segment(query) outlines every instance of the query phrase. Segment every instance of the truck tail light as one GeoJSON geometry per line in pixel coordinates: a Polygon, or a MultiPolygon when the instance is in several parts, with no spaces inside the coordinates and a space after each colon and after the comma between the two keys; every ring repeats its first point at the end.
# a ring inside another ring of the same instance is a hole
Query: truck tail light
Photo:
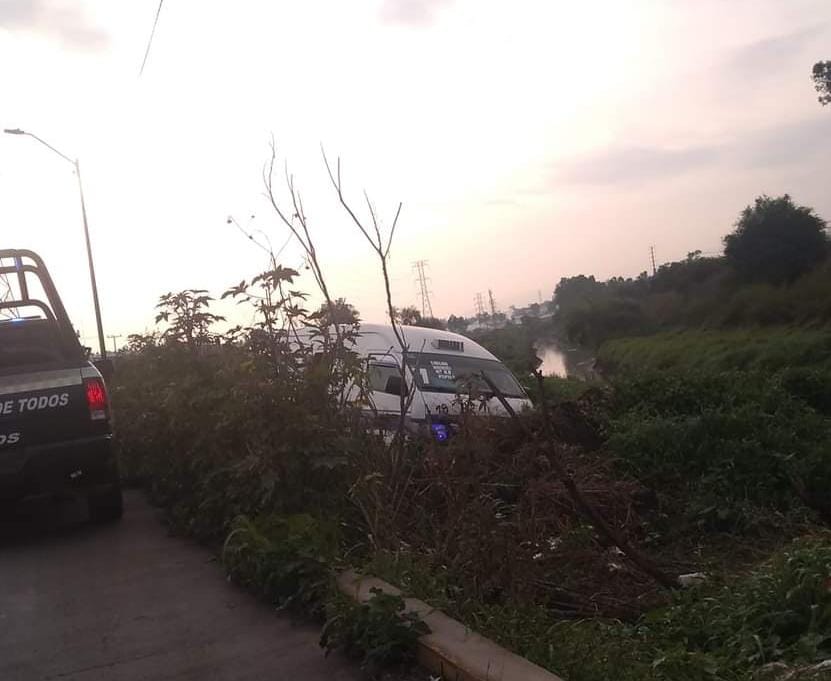
{"type": "Polygon", "coordinates": [[[109,413],[108,399],[105,385],[102,378],[87,378],[84,382],[85,392],[91,420],[95,421],[108,419],[109,413]]]}

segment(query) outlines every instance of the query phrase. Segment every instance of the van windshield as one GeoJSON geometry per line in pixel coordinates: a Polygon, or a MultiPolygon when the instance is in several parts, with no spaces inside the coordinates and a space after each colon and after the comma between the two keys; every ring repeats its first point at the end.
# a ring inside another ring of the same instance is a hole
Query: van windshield
{"type": "Polygon", "coordinates": [[[416,353],[408,355],[408,364],[415,377],[416,385],[425,392],[455,393],[466,390],[469,385],[484,393],[492,392],[480,375],[484,372],[496,387],[507,397],[525,398],[525,394],[516,379],[500,361],[446,354],[416,353]]]}

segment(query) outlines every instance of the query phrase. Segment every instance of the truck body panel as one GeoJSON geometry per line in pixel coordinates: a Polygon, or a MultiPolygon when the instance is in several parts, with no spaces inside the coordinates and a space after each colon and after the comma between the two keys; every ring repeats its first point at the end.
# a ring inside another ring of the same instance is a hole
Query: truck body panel
{"type": "Polygon", "coordinates": [[[43,261],[31,251],[0,250],[0,276],[9,292],[0,306],[0,500],[14,502],[28,497],[69,493],[89,495],[92,505],[104,492],[111,514],[120,514],[120,494],[117,468],[112,448],[112,430],[104,380],[81,346],[43,261]]]}

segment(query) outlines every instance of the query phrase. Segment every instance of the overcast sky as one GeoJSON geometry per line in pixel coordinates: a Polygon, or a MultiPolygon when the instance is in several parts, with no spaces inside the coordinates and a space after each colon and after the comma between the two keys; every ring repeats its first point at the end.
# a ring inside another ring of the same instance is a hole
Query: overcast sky
{"type": "MultiPolygon", "coordinates": [[[[383,217],[390,220],[399,200],[404,206],[393,251],[393,294],[400,305],[417,302],[412,261],[428,259],[434,310],[439,315],[472,313],[475,293],[492,288],[501,307],[549,297],[559,277],[577,274],[634,275],[647,268],[650,244],[660,261],[676,259],[695,249],[716,253],[740,210],[759,194],[789,193],[831,220],[831,109],[819,106],[809,75],[814,61],[831,58],[831,3],[827,0],[512,0],[311,0],[292,2],[166,0],[144,74],[138,75],[157,0],[0,0],[0,127],[24,127],[81,160],[107,333],[125,334],[152,327],[153,305],[162,292],[197,286],[216,293],[265,267],[266,257],[225,222],[228,215],[267,233],[277,249],[287,236],[263,198],[261,173],[271,134],[296,177],[334,294],[350,299],[370,321],[382,319],[383,301],[378,268],[328,188],[319,148],[342,158],[347,193],[359,207],[365,188],[383,217]]],[[[91,344],[94,332],[76,187],[71,166],[29,138],[1,135],[0,140],[0,244],[37,249],[49,263],[77,326],[91,344]]],[[[280,258],[288,265],[300,265],[300,248],[291,244],[280,258]]]]}

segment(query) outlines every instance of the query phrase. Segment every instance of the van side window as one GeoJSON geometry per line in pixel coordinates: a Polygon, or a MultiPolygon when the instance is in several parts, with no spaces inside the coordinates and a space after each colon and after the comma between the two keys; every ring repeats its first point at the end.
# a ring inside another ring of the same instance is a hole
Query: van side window
{"type": "Polygon", "coordinates": [[[369,386],[372,391],[385,392],[392,394],[399,394],[401,382],[400,381],[401,376],[399,367],[391,364],[370,363],[368,372],[369,386]],[[395,387],[395,390],[391,390],[390,387],[395,387]]]}

